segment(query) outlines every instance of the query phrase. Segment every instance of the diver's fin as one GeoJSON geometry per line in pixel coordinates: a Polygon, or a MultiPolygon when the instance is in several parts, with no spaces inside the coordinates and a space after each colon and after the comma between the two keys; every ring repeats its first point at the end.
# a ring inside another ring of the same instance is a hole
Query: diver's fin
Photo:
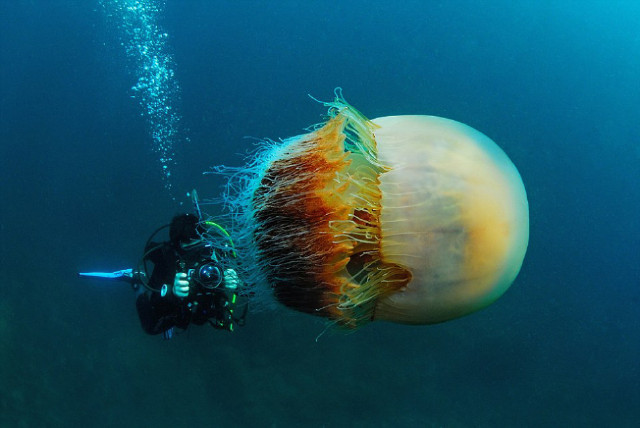
{"type": "Polygon", "coordinates": [[[121,270],[109,273],[110,272],[90,272],[78,273],[78,276],[84,278],[95,278],[103,280],[118,281],[122,281],[131,283],[138,282],[140,277],[141,273],[132,271],[134,269],[125,269],[121,270]]]}
{"type": "Polygon", "coordinates": [[[199,203],[198,196],[196,189],[193,189],[189,194],[188,192],[188,196],[191,196],[191,198],[198,216],[199,220],[202,220],[202,214],[199,203]]]}

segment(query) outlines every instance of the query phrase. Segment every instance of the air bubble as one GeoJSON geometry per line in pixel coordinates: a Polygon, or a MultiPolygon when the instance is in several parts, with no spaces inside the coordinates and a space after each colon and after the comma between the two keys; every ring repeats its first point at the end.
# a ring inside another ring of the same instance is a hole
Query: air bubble
{"type": "Polygon", "coordinates": [[[165,9],[165,0],[99,0],[108,17],[115,19],[122,39],[121,44],[134,66],[137,79],[131,90],[141,106],[141,115],[146,118],[153,143],[153,149],[158,155],[166,187],[170,190],[171,184],[168,180],[171,174],[171,168],[174,164],[174,145],[179,139],[179,125],[181,117],[176,111],[175,105],[181,89],[175,79],[174,61],[166,46],[168,34],[161,29],[158,23],[159,16],[165,9]]]}

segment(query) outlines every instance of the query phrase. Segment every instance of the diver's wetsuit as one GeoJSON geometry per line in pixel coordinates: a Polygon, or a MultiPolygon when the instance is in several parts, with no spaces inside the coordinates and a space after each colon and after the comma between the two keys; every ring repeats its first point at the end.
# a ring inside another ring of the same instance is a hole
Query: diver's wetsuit
{"type": "Polygon", "coordinates": [[[228,329],[232,321],[227,295],[222,290],[211,293],[191,293],[186,298],[179,298],[172,293],[174,280],[180,266],[181,261],[190,266],[207,258],[206,249],[202,245],[186,252],[180,245],[180,241],[172,237],[172,241],[159,244],[151,242],[145,250],[147,260],[154,264],[153,271],[149,279],[149,287],[155,290],[160,290],[165,283],[169,289],[164,297],[158,292],[147,291],[139,295],[136,301],[136,306],[143,330],[147,333],[153,335],[167,332],[174,327],[185,329],[191,323],[201,325],[209,321],[214,327],[228,329]]]}

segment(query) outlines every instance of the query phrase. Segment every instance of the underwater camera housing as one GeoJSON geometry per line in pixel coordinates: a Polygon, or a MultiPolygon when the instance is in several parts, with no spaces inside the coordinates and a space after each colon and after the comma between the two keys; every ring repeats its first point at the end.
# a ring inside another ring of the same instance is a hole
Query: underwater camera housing
{"type": "Polygon", "coordinates": [[[201,293],[208,294],[219,288],[223,288],[224,276],[222,270],[215,261],[207,260],[201,264],[197,264],[192,268],[187,269],[187,278],[190,283],[191,288],[197,293],[201,293]]]}

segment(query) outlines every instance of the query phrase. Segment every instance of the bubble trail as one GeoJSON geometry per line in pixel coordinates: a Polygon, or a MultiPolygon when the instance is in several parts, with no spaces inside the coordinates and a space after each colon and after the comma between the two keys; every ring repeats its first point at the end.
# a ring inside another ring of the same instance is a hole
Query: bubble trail
{"type": "Polygon", "coordinates": [[[99,0],[100,4],[104,10],[108,19],[118,28],[120,42],[132,63],[137,81],[131,88],[133,98],[137,99],[141,107],[141,115],[146,119],[153,144],[153,150],[158,154],[166,189],[171,190],[171,169],[175,165],[174,154],[174,145],[180,139],[179,126],[181,118],[176,106],[180,93],[180,88],[175,76],[175,63],[172,54],[168,52],[167,46],[168,34],[161,28],[159,21],[166,5],[165,0],[99,0]]]}

